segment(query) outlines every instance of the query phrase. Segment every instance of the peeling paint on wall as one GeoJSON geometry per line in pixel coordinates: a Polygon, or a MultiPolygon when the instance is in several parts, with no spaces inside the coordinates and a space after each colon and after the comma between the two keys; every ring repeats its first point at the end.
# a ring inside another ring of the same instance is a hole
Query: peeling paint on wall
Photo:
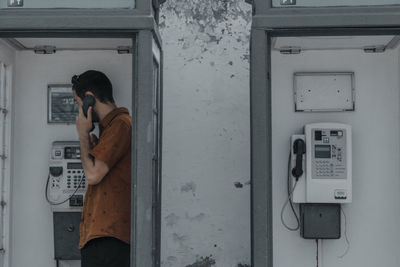
{"type": "Polygon", "coordinates": [[[250,174],[250,145],[249,66],[249,43],[251,20],[251,7],[242,0],[176,0],[164,2],[160,11],[160,32],[163,40],[164,60],[163,171],[163,191],[161,255],[162,267],[204,267],[208,266],[231,267],[248,267],[250,262],[250,187],[248,182],[250,174]]]}
{"type": "Polygon", "coordinates": [[[196,188],[196,184],[193,182],[189,182],[187,183],[182,186],[181,187],[181,192],[192,192],[193,196],[195,196],[196,188]]]}
{"type": "Polygon", "coordinates": [[[176,213],[172,213],[170,214],[164,218],[167,226],[170,227],[172,227],[177,224],[178,221],[180,217],[175,214],[176,213]]]}
{"type": "MultiPolygon", "coordinates": [[[[243,27],[237,27],[250,25],[251,17],[251,8],[244,1],[234,0],[222,0],[218,1],[212,0],[194,0],[190,1],[180,0],[175,1],[167,1],[162,7],[160,27],[163,31],[173,28],[176,30],[180,30],[181,36],[175,40],[162,39],[173,42],[184,50],[196,51],[192,55],[185,57],[186,61],[198,60],[200,63],[204,58],[203,53],[207,52],[212,53],[224,53],[232,49],[236,50],[248,47],[250,35],[250,30],[242,31],[243,27]],[[175,21],[179,21],[180,25],[170,23],[172,17],[175,21]],[[227,37],[233,41],[226,45],[227,37]]],[[[248,50],[242,56],[242,60],[249,60],[249,55],[248,50]]],[[[233,61],[229,61],[229,64],[233,65],[233,61]]]]}
{"type": "Polygon", "coordinates": [[[191,217],[187,214],[189,213],[187,211],[185,214],[186,219],[187,219],[192,222],[200,222],[206,217],[204,213],[199,213],[198,215],[191,217]]]}
{"type": "Polygon", "coordinates": [[[202,258],[204,257],[202,257],[192,264],[185,266],[188,267],[210,267],[216,264],[215,260],[212,257],[212,256],[209,257],[202,258]]]}

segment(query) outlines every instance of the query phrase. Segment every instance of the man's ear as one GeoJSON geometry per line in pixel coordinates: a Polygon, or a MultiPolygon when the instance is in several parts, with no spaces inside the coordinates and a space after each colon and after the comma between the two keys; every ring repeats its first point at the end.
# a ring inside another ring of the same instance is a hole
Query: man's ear
{"type": "Polygon", "coordinates": [[[93,93],[90,91],[86,91],[85,94],[85,96],[90,95],[94,97],[95,97],[93,93]]]}

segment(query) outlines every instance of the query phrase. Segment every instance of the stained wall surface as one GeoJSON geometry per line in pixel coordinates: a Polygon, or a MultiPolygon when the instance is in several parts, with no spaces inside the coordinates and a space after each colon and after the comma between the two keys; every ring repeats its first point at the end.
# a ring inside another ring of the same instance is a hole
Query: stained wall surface
{"type": "Polygon", "coordinates": [[[249,41],[251,17],[251,6],[240,0],[227,1],[201,0],[190,0],[166,1],[161,10],[161,32],[164,48],[164,112],[163,135],[162,266],[215,266],[226,267],[247,266],[250,262],[250,150],[249,85],[249,41]]]}

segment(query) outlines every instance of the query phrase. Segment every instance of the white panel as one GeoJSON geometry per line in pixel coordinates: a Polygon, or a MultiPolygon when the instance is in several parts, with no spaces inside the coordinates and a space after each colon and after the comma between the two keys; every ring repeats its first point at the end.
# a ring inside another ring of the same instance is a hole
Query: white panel
{"type": "Polygon", "coordinates": [[[6,71],[5,103],[5,106],[8,111],[6,118],[5,116],[4,126],[6,130],[4,140],[5,145],[4,148],[4,153],[7,157],[5,158],[4,167],[4,177],[5,177],[2,190],[3,199],[6,203],[3,210],[3,214],[4,218],[3,223],[3,227],[4,239],[3,244],[5,251],[3,254],[4,263],[4,267],[11,267],[10,259],[11,251],[10,253],[11,234],[10,236],[11,224],[11,200],[12,190],[11,186],[12,168],[12,120],[13,112],[12,103],[13,69],[15,61],[12,65],[7,65],[5,69],[6,71]]]}
{"type": "MultiPolygon", "coordinates": [[[[371,5],[369,6],[386,5],[400,5],[400,0],[350,0],[352,1],[346,0],[272,0],[273,7],[317,7],[340,6],[366,6],[371,5]]],[[[265,0],[268,1],[270,0],[265,0]]]]}
{"type": "MultiPolygon", "coordinates": [[[[5,159],[1,158],[4,155],[5,149],[4,150],[5,142],[6,129],[5,120],[6,118],[3,112],[6,107],[5,105],[6,93],[6,69],[4,64],[0,60],[0,168],[1,166],[0,173],[0,201],[3,201],[4,195],[4,182],[6,179],[5,174],[6,164],[5,159]]],[[[0,206],[0,248],[4,248],[4,225],[5,219],[4,215],[4,211],[0,206]]],[[[3,267],[4,262],[4,258],[1,256],[0,266],[3,267]]]]}
{"type": "Polygon", "coordinates": [[[340,49],[361,49],[365,47],[376,46],[386,46],[395,36],[310,36],[308,37],[278,37],[274,39],[274,49],[279,50],[280,48],[291,47],[298,47],[304,50],[317,50],[340,49]]]}
{"type": "Polygon", "coordinates": [[[354,109],[354,101],[353,97],[354,85],[353,79],[354,75],[353,73],[294,73],[294,89],[295,111],[346,111],[354,109]]]}
{"type": "Polygon", "coordinates": [[[0,190],[2,199],[6,204],[2,209],[1,214],[2,218],[1,225],[1,232],[2,236],[1,245],[4,249],[4,251],[0,253],[0,267],[10,267],[10,236],[11,222],[10,220],[11,204],[10,200],[11,196],[11,179],[12,173],[11,146],[11,142],[12,130],[11,126],[12,112],[12,73],[15,60],[15,51],[0,41],[0,63],[2,70],[2,77],[0,77],[0,83],[2,88],[0,89],[1,95],[0,107],[5,107],[8,111],[7,116],[3,117],[3,113],[0,113],[1,123],[0,136],[1,134],[0,154],[4,154],[8,157],[1,161],[2,168],[1,173],[2,181],[0,190]]]}

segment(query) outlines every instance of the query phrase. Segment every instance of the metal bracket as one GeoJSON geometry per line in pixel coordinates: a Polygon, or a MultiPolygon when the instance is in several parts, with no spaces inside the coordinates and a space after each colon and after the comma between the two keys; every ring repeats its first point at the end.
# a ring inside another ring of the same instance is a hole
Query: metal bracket
{"type": "Polygon", "coordinates": [[[7,204],[5,201],[1,201],[0,204],[0,205],[3,209],[7,204]]]}
{"type": "Polygon", "coordinates": [[[0,155],[0,159],[4,160],[8,158],[7,157],[6,155],[0,155]]]}
{"type": "Polygon", "coordinates": [[[280,53],[283,54],[300,54],[301,52],[301,48],[299,47],[281,47],[280,49],[280,53]]]}
{"type": "Polygon", "coordinates": [[[4,108],[0,108],[0,110],[3,114],[7,115],[8,114],[8,110],[4,108]]]}
{"type": "Polygon", "coordinates": [[[374,46],[364,47],[364,52],[367,53],[381,53],[385,52],[386,48],[386,47],[382,45],[383,46],[374,46]]]}
{"type": "Polygon", "coordinates": [[[118,54],[132,54],[132,47],[128,46],[121,46],[117,47],[118,54]]]}
{"type": "Polygon", "coordinates": [[[296,5],[296,0],[281,0],[280,3],[282,5],[296,5]]]}
{"type": "Polygon", "coordinates": [[[24,2],[22,1],[24,0],[8,0],[8,2],[7,6],[10,7],[23,7],[24,2]]]}
{"type": "Polygon", "coordinates": [[[33,49],[36,54],[52,54],[56,53],[56,47],[54,46],[35,46],[37,47],[33,47],[35,48],[33,49]]]}

